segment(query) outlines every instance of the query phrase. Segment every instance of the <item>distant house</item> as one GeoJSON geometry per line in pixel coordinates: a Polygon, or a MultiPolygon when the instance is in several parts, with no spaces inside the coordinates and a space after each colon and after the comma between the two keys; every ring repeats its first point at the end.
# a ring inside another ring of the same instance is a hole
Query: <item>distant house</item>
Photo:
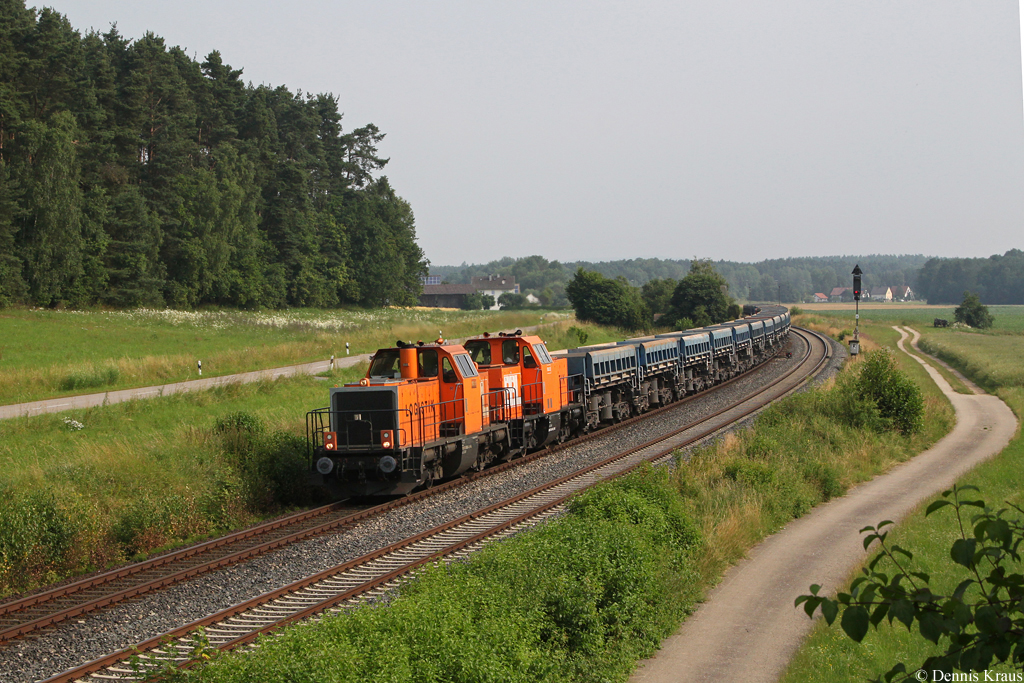
{"type": "Polygon", "coordinates": [[[419,298],[420,305],[427,307],[450,308],[460,308],[464,305],[467,295],[475,293],[477,289],[472,285],[456,284],[423,285],[423,291],[419,298]]]}
{"type": "Polygon", "coordinates": [[[892,288],[885,286],[880,287],[873,287],[870,291],[870,299],[873,301],[886,301],[891,302],[893,298],[892,288]]]}
{"type": "Polygon", "coordinates": [[[916,298],[910,287],[905,285],[892,287],[893,299],[900,301],[912,301],[916,298]]]}
{"type": "Polygon", "coordinates": [[[812,296],[814,296],[814,303],[824,303],[829,301],[829,297],[822,293],[816,293],[812,296]]]}
{"type": "Polygon", "coordinates": [[[520,288],[513,276],[500,276],[493,275],[484,277],[471,277],[471,285],[475,291],[494,297],[495,303],[490,310],[497,310],[500,306],[496,303],[501,295],[507,293],[511,293],[520,294],[520,288]]]}
{"type": "Polygon", "coordinates": [[[848,292],[852,292],[851,288],[847,287],[834,287],[831,291],[829,295],[829,300],[833,302],[841,302],[844,298],[844,293],[848,292]]]}

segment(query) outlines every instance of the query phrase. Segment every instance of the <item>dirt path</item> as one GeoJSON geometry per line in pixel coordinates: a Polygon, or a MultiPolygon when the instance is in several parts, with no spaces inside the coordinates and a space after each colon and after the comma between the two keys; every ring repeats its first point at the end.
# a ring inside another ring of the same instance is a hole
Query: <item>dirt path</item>
{"type": "MultiPolygon", "coordinates": [[[[852,489],[847,495],[819,507],[756,546],[743,561],[727,571],[722,581],[675,635],[664,641],[662,650],[635,670],[630,683],[704,682],[776,682],[813,624],[802,611],[794,608],[794,599],[814,583],[822,584],[824,593],[835,593],[866,556],[858,529],[888,519],[899,521],[923,501],[949,487],[963,473],[1002,450],[1016,431],[1017,421],[1010,409],[995,396],[957,394],[935,369],[914,355],[955,407],[957,423],[954,430],[932,448],[886,474],[852,489]]],[[[901,329],[900,349],[908,335],[901,329]]]]}
{"type": "MultiPolygon", "coordinates": [[[[981,394],[985,393],[982,389],[965,376],[959,371],[940,359],[934,356],[929,356],[933,362],[939,365],[950,372],[970,390],[975,394],[981,394]]],[[[928,355],[920,349],[918,345],[921,336],[919,332],[909,327],[903,328],[912,335],[911,345],[916,352],[923,355],[928,355]]],[[[897,327],[892,326],[898,331],[904,332],[897,327]]],[[[905,340],[901,338],[900,343],[905,340]]]]}

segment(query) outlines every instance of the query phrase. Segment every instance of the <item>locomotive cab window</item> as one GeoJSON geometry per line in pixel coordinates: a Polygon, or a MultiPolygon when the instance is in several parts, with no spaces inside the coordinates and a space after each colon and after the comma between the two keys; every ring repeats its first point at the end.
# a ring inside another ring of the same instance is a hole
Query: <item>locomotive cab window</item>
{"type": "Polygon", "coordinates": [[[507,365],[519,364],[519,346],[517,340],[505,340],[502,344],[502,354],[503,362],[507,365]]]}
{"type": "Polygon", "coordinates": [[[369,374],[370,377],[393,379],[401,377],[399,354],[399,349],[388,349],[379,351],[374,355],[369,374]]]}
{"type": "Polygon", "coordinates": [[[436,349],[420,349],[418,353],[419,377],[436,377],[438,374],[438,354],[436,349]]]}
{"type": "Polygon", "coordinates": [[[458,378],[454,369],[451,364],[450,360],[446,357],[442,361],[442,378],[445,383],[454,383],[458,381],[458,378]]]}
{"type": "Polygon", "coordinates": [[[475,340],[467,343],[465,347],[471,358],[477,365],[491,365],[491,345],[489,341],[479,340],[475,340]]]}
{"type": "Polygon", "coordinates": [[[537,363],[530,351],[529,346],[524,346],[522,350],[523,356],[523,366],[526,368],[537,368],[537,363]]]}

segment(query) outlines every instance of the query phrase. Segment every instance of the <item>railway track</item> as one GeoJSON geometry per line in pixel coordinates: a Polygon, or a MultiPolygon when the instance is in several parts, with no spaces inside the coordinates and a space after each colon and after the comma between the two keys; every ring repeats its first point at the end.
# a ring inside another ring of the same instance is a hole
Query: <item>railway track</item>
{"type": "MultiPolygon", "coordinates": [[[[617,454],[567,476],[443,524],[412,537],[239,604],[146,641],[129,650],[122,650],[46,680],[46,682],[136,680],[163,667],[188,665],[197,647],[214,647],[225,650],[252,646],[258,637],[286,625],[377,598],[411,576],[427,564],[460,558],[489,541],[509,535],[559,513],[570,496],[600,481],[626,473],[643,463],[669,460],[677,449],[711,437],[796,389],[820,371],[831,355],[831,345],[817,334],[793,328],[807,343],[807,354],[787,372],[739,402],[639,446],[617,454]]],[[[371,514],[373,508],[355,514],[371,514]]]]}

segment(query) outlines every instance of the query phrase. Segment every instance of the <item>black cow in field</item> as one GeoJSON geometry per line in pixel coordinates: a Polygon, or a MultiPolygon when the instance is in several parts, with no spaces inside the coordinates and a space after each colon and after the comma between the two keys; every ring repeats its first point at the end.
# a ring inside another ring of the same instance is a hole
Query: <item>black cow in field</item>
{"type": "Polygon", "coordinates": [[[936,318],[933,322],[933,326],[937,328],[942,327],[944,328],[949,326],[948,320],[936,318]]]}

